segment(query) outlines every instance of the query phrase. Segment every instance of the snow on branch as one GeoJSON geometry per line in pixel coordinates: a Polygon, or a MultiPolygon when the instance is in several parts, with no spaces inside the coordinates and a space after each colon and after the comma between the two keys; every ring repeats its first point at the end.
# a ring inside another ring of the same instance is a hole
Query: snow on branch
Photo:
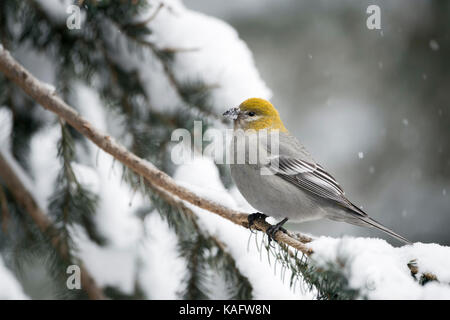
{"type": "MultiPolygon", "coordinates": [[[[335,295],[328,295],[342,288],[355,289],[358,297],[373,299],[400,298],[410,299],[445,298],[450,297],[450,247],[433,244],[418,243],[396,249],[381,239],[355,238],[332,238],[322,237],[306,245],[311,239],[288,233],[278,232],[274,237],[280,244],[289,246],[307,255],[314,254],[307,264],[302,265],[302,276],[308,279],[308,284],[313,284],[322,296],[335,299],[335,295]],[[336,288],[336,276],[340,276],[341,285],[336,288]],[[337,274],[329,265],[340,267],[337,274]]],[[[214,213],[238,225],[248,228],[247,214],[235,211],[203,197],[182,186],[151,163],[138,157],[116,142],[108,135],[101,132],[57,96],[53,88],[41,82],[22,66],[4,49],[0,45],[0,70],[14,83],[24,90],[28,95],[45,108],[55,113],[103,150],[111,155],[136,174],[144,178],[152,189],[158,191],[159,196],[163,192],[169,202],[185,201],[197,207],[214,213]]],[[[28,211],[38,215],[35,221],[44,228],[48,226],[48,219],[34,201],[28,199],[28,211]]],[[[264,232],[271,225],[259,219],[255,224],[256,229],[264,232]]],[[[85,279],[84,288],[90,284],[95,292],[95,283],[85,279]]],[[[7,186],[20,193],[21,188],[7,186]]],[[[286,265],[290,268],[298,268],[298,266],[286,265]]],[[[3,177],[7,181],[11,183],[11,179],[3,177]]],[[[87,275],[86,271],[80,274],[87,275]]],[[[0,175],[5,174],[0,170],[0,175]]]]}
{"type": "MultiPolygon", "coordinates": [[[[44,211],[40,207],[26,186],[23,178],[24,174],[19,169],[13,159],[6,154],[0,152],[0,176],[3,180],[18,204],[22,206],[32,219],[42,233],[50,236],[52,244],[58,251],[62,258],[65,259],[68,255],[68,249],[55,231],[52,222],[44,211]]],[[[79,263],[82,289],[86,292],[91,299],[106,299],[102,291],[97,285],[95,281],[89,273],[79,261],[79,263]]]]}
{"type": "Polygon", "coordinates": [[[20,284],[14,276],[14,274],[6,267],[4,261],[0,255],[0,299],[3,300],[24,300],[30,298],[24,293],[22,288],[20,284]]]}
{"type": "MultiPolygon", "coordinates": [[[[199,196],[188,189],[176,183],[170,176],[159,170],[151,163],[138,157],[116,141],[110,136],[101,132],[79,114],[59,97],[52,88],[40,81],[14,59],[6,49],[0,47],[0,69],[7,77],[44,108],[56,114],[99,147],[137,174],[145,178],[151,186],[165,190],[171,197],[175,196],[196,206],[216,214],[242,227],[249,228],[247,214],[238,212],[208,199],[199,196]]],[[[290,233],[279,232],[275,234],[274,240],[287,245],[307,255],[313,254],[313,250],[304,244],[312,239],[304,236],[297,236],[290,233]]],[[[257,220],[254,224],[255,229],[265,232],[271,225],[263,220],[257,220]]]]}

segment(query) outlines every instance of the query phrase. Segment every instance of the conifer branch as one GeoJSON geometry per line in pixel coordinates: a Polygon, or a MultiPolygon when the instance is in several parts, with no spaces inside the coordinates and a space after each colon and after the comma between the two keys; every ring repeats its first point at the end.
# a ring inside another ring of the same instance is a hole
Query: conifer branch
{"type": "MultiPolygon", "coordinates": [[[[62,258],[66,260],[69,254],[69,249],[66,245],[66,243],[54,229],[51,221],[45,212],[40,207],[25,185],[20,176],[13,167],[13,166],[4,155],[0,151],[0,176],[18,204],[24,208],[26,212],[30,215],[32,219],[42,233],[50,236],[52,244],[58,251],[62,258]]],[[[102,291],[97,285],[93,278],[81,262],[79,262],[81,282],[81,286],[91,299],[106,299],[102,291]]]]}
{"type": "Polygon", "coordinates": [[[237,289],[237,295],[233,298],[238,299],[252,299],[252,287],[247,277],[243,275],[237,266],[235,261],[232,256],[228,251],[226,245],[217,238],[203,231],[198,224],[196,215],[190,208],[186,206],[184,202],[173,197],[166,191],[157,188],[153,188],[147,182],[146,185],[148,187],[163,200],[173,208],[179,208],[178,212],[185,215],[187,219],[197,234],[197,239],[203,239],[205,243],[209,243],[217,249],[216,257],[220,257],[222,261],[226,261],[230,268],[225,270],[225,277],[228,278],[228,282],[230,282],[231,278],[235,280],[234,284],[237,289]]]}
{"type": "Polygon", "coordinates": [[[1,228],[2,232],[6,234],[7,233],[8,225],[9,220],[11,215],[10,214],[6,195],[1,185],[0,186],[0,197],[1,221],[1,228]]]}
{"type": "MultiPolygon", "coordinates": [[[[7,77],[44,108],[57,114],[78,131],[89,139],[103,150],[111,155],[137,174],[145,178],[152,186],[161,188],[169,192],[171,196],[175,196],[196,206],[216,214],[238,225],[248,228],[247,214],[238,212],[208,199],[199,196],[188,189],[178,184],[169,176],[155,167],[152,163],[140,158],[128,151],[125,147],[118,143],[110,136],[101,132],[85,119],[79,115],[76,111],[56,95],[54,91],[36,78],[13,58],[8,51],[0,46],[0,69],[7,77]]],[[[296,237],[289,233],[285,233],[278,231],[274,237],[275,240],[290,246],[309,256],[314,252],[309,248],[296,237]]],[[[254,225],[255,229],[265,232],[272,225],[262,220],[257,220],[254,225]]]]}
{"type": "MultiPolygon", "coordinates": [[[[199,87],[187,87],[178,81],[172,69],[173,54],[180,52],[190,52],[199,50],[199,48],[158,48],[157,45],[152,42],[143,39],[138,35],[127,30],[127,25],[122,25],[113,19],[109,18],[112,23],[120,32],[139,45],[146,48],[150,49],[153,54],[159,61],[170,85],[181,100],[187,105],[195,107],[199,112],[205,116],[219,121],[223,123],[228,123],[227,119],[220,117],[215,113],[202,106],[197,103],[190,101],[189,96],[189,90],[193,89],[201,92],[210,89],[218,88],[218,84],[202,85],[199,87]]],[[[141,28],[146,27],[145,23],[141,28]]]]}

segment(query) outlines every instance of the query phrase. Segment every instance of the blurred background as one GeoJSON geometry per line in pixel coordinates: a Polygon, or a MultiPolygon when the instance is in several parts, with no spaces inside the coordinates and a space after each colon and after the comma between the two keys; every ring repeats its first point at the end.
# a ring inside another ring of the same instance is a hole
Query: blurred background
{"type": "MultiPolygon", "coordinates": [[[[280,111],[282,118],[289,129],[310,151],[316,160],[329,170],[344,187],[348,196],[376,219],[412,241],[450,243],[450,114],[450,3],[446,1],[349,1],[345,0],[295,1],[231,1],[185,0],[186,7],[223,19],[234,27],[253,53],[257,68],[273,93],[272,101],[280,111]],[[370,30],[366,27],[367,7],[374,4],[381,8],[381,30],[370,30]]],[[[385,237],[382,233],[335,222],[321,221],[288,226],[305,232],[336,236],[346,234],[385,237]]]]}

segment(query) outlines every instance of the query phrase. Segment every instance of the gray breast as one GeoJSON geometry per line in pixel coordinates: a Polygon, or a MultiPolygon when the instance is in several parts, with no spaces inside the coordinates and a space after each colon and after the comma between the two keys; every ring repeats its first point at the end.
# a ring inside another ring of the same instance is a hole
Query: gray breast
{"type": "Polygon", "coordinates": [[[258,167],[253,165],[239,164],[230,165],[231,173],[237,187],[247,201],[257,210],[270,216],[277,218],[282,218],[287,217],[291,220],[296,221],[304,221],[318,219],[325,217],[326,213],[318,204],[317,199],[306,193],[297,187],[275,175],[262,175],[258,167]]]}
{"type": "MultiPolygon", "coordinates": [[[[255,136],[245,136],[236,134],[233,139],[230,149],[232,164],[230,164],[231,174],[237,187],[247,201],[257,210],[270,216],[281,218],[287,217],[291,220],[298,221],[303,221],[323,218],[326,214],[321,203],[321,199],[317,198],[285,180],[275,175],[267,175],[267,171],[262,171],[267,164],[266,159],[258,158],[257,163],[250,162],[249,152],[252,150],[252,142],[258,145],[258,148],[262,148],[266,150],[268,156],[272,156],[272,142],[269,142],[260,136],[255,140],[255,136]],[[238,158],[236,154],[244,152],[245,163],[241,162],[237,163],[238,158]],[[242,145],[242,141],[238,139],[246,139],[245,150],[237,150],[237,146],[242,145]]],[[[279,154],[284,154],[312,160],[310,156],[299,142],[289,134],[279,133],[279,154]]]]}
{"type": "MultiPolygon", "coordinates": [[[[323,218],[326,214],[318,203],[319,199],[303,191],[296,186],[275,175],[266,175],[267,171],[262,171],[264,165],[259,162],[255,164],[249,164],[248,148],[245,155],[246,163],[230,164],[231,174],[234,181],[237,187],[247,201],[257,210],[270,216],[281,218],[287,217],[291,220],[298,221],[303,221],[323,218]]],[[[230,152],[236,156],[236,144],[232,144],[230,152]]],[[[289,145],[290,153],[295,147],[289,145]]],[[[280,152],[286,152],[284,149],[280,152]]],[[[234,156],[233,160],[237,160],[234,156]]]]}

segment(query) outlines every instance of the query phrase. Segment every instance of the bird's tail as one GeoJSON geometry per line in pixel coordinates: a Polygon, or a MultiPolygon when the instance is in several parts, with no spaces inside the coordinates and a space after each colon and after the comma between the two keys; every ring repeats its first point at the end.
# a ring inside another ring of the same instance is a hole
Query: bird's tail
{"type": "Polygon", "coordinates": [[[354,215],[354,217],[356,217],[364,223],[369,225],[382,231],[399,240],[405,243],[406,244],[412,244],[411,242],[402,236],[396,233],[368,216],[364,216],[354,215]]]}

